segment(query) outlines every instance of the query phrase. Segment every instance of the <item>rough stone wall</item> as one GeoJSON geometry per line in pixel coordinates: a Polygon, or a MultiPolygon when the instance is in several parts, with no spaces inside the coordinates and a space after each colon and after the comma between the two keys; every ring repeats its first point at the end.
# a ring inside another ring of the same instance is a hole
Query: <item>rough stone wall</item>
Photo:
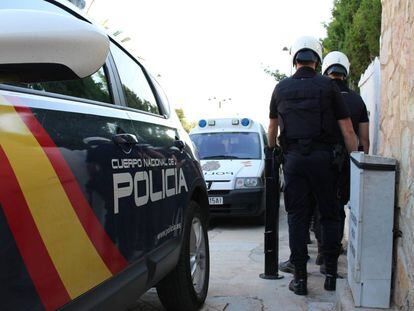
{"type": "Polygon", "coordinates": [[[399,169],[397,182],[396,219],[399,228],[402,232],[402,237],[395,240],[395,253],[394,284],[393,301],[403,310],[414,310],[414,137],[414,0],[382,0],[382,23],[380,59],[381,65],[381,92],[380,135],[379,154],[396,158],[399,163],[399,169]]]}

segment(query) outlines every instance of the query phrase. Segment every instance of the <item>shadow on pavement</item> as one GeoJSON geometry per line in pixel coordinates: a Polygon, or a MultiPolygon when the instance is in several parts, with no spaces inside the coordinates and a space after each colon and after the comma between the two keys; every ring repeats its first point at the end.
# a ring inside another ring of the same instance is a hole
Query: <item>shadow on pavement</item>
{"type": "Polygon", "coordinates": [[[241,218],[216,218],[210,219],[209,230],[216,229],[236,230],[245,229],[264,228],[264,224],[258,224],[256,219],[252,218],[245,217],[241,218]]]}

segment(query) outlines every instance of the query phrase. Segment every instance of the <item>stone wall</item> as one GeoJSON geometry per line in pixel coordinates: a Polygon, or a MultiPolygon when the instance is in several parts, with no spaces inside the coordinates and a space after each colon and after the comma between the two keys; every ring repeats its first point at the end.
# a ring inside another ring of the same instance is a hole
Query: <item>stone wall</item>
{"type": "Polygon", "coordinates": [[[396,217],[397,226],[402,232],[402,237],[395,239],[395,253],[394,282],[393,301],[403,310],[414,310],[414,138],[414,6],[414,0],[382,0],[382,24],[380,57],[381,67],[381,93],[380,134],[379,154],[396,158],[399,163],[399,168],[397,180],[396,217]]]}

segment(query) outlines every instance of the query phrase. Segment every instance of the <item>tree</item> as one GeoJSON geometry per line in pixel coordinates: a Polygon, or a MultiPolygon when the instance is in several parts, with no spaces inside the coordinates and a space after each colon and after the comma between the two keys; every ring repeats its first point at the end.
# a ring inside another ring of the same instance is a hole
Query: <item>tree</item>
{"type": "Polygon", "coordinates": [[[184,129],[188,132],[190,132],[191,129],[195,127],[195,122],[188,122],[185,116],[183,109],[179,108],[180,109],[175,109],[177,115],[180,120],[181,123],[184,129]]]}
{"type": "Polygon", "coordinates": [[[379,42],[381,27],[381,0],[334,0],[334,5],[332,13],[332,20],[329,24],[325,26],[327,30],[327,37],[323,40],[324,54],[334,50],[339,50],[346,54],[350,60],[351,64],[351,71],[348,79],[350,87],[356,90],[361,75],[374,58],[379,55],[379,42]]]}
{"type": "Polygon", "coordinates": [[[334,6],[332,12],[332,20],[329,24],[325,26],[327,30],[327,38],[323,39],[324,52],[328,52],[334,50],[343,50],[344,46],[345,38],[346,34],[351,27],[352,26],[353,18],[357,11],[360,5],[361,0],[334,0],[334,6]]]}
{"type": "Polygon", "coordinates": [[[283,73],[281,73],[279,69],[272,70],[267,67],[267,68],[264,69],[265,73],[269,74],[271,76],[278,82],[288,77],[287,76],[287,75],[283,73]]]}

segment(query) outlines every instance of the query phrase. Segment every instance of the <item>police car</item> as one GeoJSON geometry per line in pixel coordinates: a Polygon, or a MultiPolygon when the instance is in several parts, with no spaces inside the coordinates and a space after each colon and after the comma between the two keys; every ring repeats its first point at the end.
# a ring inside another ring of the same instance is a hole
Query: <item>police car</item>
{"type": "Polygon", "coordinates": [[[0,296],[0,310],[124,310],[149,288],[156,286],[161,301],[168,310],[196,310],[202,305],[207,295],[209,276],[209,248],[206,228],[209,212],[206,186],[191,140],[182,128],[157,82],[136,59],[74,7],[62,1],[24,0],[1,0],[0,5],[0,296]]]}
{"type": "Polygon", "coordinates": [[[263,181],[264,167],[264,147],[267,143],[267,137],[262,125],[248,118],[222,118],[218,119],[199,120],[198,126],[191,131],[190,136],[198,150],[199,156],[208,190],[211,217],[242,216],[254,217],[259,222],[263,222],[264,217],[264,185],[263,181]]]}

